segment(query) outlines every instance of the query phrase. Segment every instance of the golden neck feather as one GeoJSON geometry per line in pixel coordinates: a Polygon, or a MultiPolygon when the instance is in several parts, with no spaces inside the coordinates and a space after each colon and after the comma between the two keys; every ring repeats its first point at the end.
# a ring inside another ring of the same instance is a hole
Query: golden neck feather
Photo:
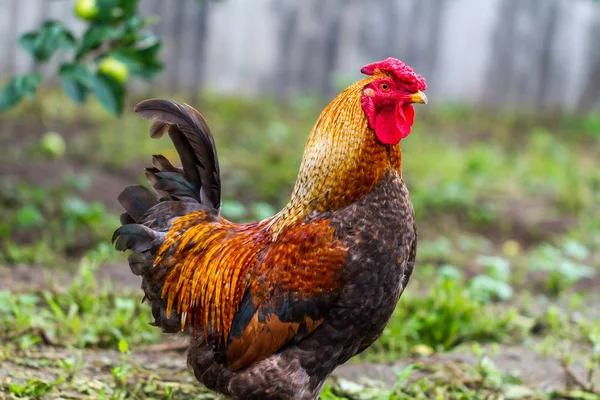
{"type": "Polygon", "coordinates": [[[350,86],[339,95],[323,110],[310,135],[306,145],[297,181],[289,202],[273,221],[276,229],[292,222],[314,211],[332,211],[351,204],[367,193],[381,180],[388,169],[400,171],[402,158],[400,145],[383,145],[376,137],[374,131],[369,128],[366,116],[361,106],[362,92],[365,85],[376,78],[368,77],[350,86]]]}

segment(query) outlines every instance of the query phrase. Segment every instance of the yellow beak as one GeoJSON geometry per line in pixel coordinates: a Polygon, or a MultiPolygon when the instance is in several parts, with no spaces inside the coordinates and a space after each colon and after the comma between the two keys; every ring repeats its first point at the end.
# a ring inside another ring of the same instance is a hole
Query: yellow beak
{"type": "Polygon", "coordinates": [[[428,102],[426,95],[421,91],[419,91],[413,94],[409,97],[411,102],[416,103],[423,104],[427,104],[428,102]]]}

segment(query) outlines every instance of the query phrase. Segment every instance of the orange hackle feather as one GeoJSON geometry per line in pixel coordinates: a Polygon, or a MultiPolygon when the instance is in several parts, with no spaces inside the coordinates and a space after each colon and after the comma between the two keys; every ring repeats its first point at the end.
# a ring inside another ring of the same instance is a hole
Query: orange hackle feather
{"type": "Polygon", "coordinates": [[[323,111],[312,131],[307,142],[297,180],[290,201],[279,214],[275,226],[279,228],[289,222],[307,215],[313,211],[332,211],[351,204],[369,192],[383,177],[387,169],[401,170],[402,158],[399,144],[391,146],[382,146],[368,125],[366,116],[362,109],[361,102],[364,86],[387,74],[379,72],[350,86],[334,99],[323,111]]]}
{"type": "Polygon", "coordinates": [[[167,296],[166,314],[170,315],[175,304],[175,310],[182,315],[182,331],[188,322],[197,319],[204,331],[206,337],[209,326],[227,338],[234,315],[243,295],[246,284],[240,281],[254,264],[257,254],[262,248],[261,244],[267,236],[266,223],[234,224],[222,218],[217,222],[210,222],[196,225],[188,228],[190,222],[205,212],[197,212],[181,217],[174,222],[155,260],[155,265],[169,270],[163,288],[162,296],[167,296]]]}
{"type": "Polygon", "coordinates": [[[267,299],[276,284],[279,289],[306,296],[338,289],[340,281],[337,275],[348,250],[335,240],[328,220],[313,221],[306,224],[298,222],[283,229],[277,240],[273,241],[273,234],[268,225],[269,220],[247,224],[235,224],[223,219],[190,227],[182,231],[181,226],[188,226],[189,219],[198,218],[199,213],[189,214],[176,220],[158,254],[154,265],[169,271],[164,283],[162,295],[167,297],[167,316],[174,310],[182,315],[182,330],[191,321],[202,326],[206,337],[209,327],[219,333],[219,339],[227,338],[234,318],[251,276],[251,290],[257,299],[267,299]],[[260,252],[261,262],[256,261],[260,252]]]}

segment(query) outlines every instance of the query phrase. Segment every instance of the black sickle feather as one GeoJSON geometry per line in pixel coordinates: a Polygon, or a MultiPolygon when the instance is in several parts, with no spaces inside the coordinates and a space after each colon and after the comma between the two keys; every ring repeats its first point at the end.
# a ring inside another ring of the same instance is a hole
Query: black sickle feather
{"type": "Polygon", "coordinates": [[[151,209],[138,222],[156,230],[168,230],[170,227],[171,220],[199,210],[203,210],[208,211],[208,206],[200,204],[190,199],[192,201],[164,201],[156,205],[151,209]]]}
{"type": "MultiPolygon", "coordinates": [[[[138,222],[143,214],[144,214],[152,207],[157,204],[156,196],[147,188],[141,185],[129,185],[118,195],[118,201],[134,221],[138,222]]],[[[122,222],[129,222],[127,218],[122,218],[122,222]]]]}
{"type": "Polygon", "coordinates": [[[169,193],[162,190],[157,189],[156,186],[159,180],[156,174],[160,172],[157,168],[151,167],[149,168],[145,168],[144,174],[149,184],[150,184],[157,195],[160,201],[171,200],[172,198],[169,193]]]}
{"type": "Polygon", "coordinates": [[[199,199],[199,194],[194,186],[180,174],[172,172],[156,172],[153,177],[157,180],[153,187],[157,192],[166,192],[172,199],[179,199],[183,197],[188,197],[198,201],[199,199]]]}
{"type": "Polygon", "coordinates": [[[132,273],[137,276],[141,276],[147,272],[150,268],[153,262],[152,258],[145,257],[141,254],[136,253],[132,253],[128,255],[128,260],[132,273]]]}
{"type": "Polygon", "coordinates": [[[132,250],[137,253],[144,253],[159,246],[164,239],[165,234],[153,230],[143,225],[135,224],[129,224],[122,226],[115,231],[112,238],[112,242],[114,243],[116,250],[123,251],[128,250],[132,250]]]}
{"type": "Polygon", "coordinates": [[[179,168],[174,167],[169,161],[167,158],[162,155],[153,155],[152,158],[152,164],[158,171],[163,172],[173,172],[184,173],[182,172],[184,171],[179,168]]]}
{"type": "Polygon", "coordinates": [[[123,212],[120,216],[120,221],[121,225],[132,224],[136,222],[127,212],[123,212]]]}
{"type": "MultiPolygon", "coordinates": [[[[139,103],[135,108],[135,112],[147,119],[152,119],[151,136],[157,138],[168,133],[180,157],[186,177],[198,191],[198,196],[201,201],[209,203],[213,208],[218,209],[221,201],[220,194],[220,173],[214,140],[209,128],[201,115],[193,108],[186,104],[182,105],[167,100],[151,99],[139,103]]],[[[157,169],[161,168],[154,164],[157,169]]]]}

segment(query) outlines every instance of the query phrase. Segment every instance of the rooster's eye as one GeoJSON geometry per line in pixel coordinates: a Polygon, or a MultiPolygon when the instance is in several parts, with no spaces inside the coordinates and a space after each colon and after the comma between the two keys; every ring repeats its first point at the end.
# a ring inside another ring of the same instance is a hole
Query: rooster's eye
{"type": "Polygon", "coordinates": [[[389,85],[386,83],[382,83],[380,86],[381,90],[385,91],[389,90],[389,85]]]}

